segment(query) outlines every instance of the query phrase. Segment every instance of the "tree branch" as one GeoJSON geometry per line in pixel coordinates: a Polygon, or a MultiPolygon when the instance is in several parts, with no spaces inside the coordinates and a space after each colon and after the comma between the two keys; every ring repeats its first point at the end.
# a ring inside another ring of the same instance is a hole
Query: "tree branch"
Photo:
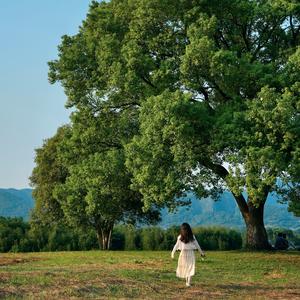
{"type": "Polygon", "coordinates": [[[213,86],[211,87],[214,88],[221,94],[221,95],[224,99],[229,100],[232,98],[226,94],[219,86],[215,81],[212,81],[213,86]]]}
{"type": "Polygon", "coordinates": [[[295,34],[293,22],[293,18],[292,15],[290,15],[289,20],[291,30],[293,38],[294,39],[295,34]]]}
{"type": "Polygon", "coordinates": [[[129,102],[116,105],[113,105],[107,106],[105,107],[116,109],[118,109],[130,106],[139,106],[140,108],[140,103],[133,101],[134,102],[129,102]]]}
{"type": "MultiPolygon", "coordinates": [[[[212,163],[212,162],[208,160],[203,162],[203,165],[208,168],[216,174],[226,182],[226,178],[228,175],[229,174],[226,168],[219,164],[212,163]]],[[[247,218],[249,210],[248,204],[247,203],[242,193],[238,194],[236,194],[232,192],[232,193],[239,208],[244,218],[247,218]]]]}
{"type": "Polygon", "coordinates": [[[209,98],[209,95],[207,91],[204,87],[200,87],[199,90],[203,95],[206,102],[208,102],[209,98]]]}
{"type": "Polygon", "coordinates": [[[142,80],[153,88],[156,88],[156,86],[154,86],[150,80],[145,77],[141,75],[142,76],[140,76],[142,80]]]}
{"type": "Polygon", "coordinates": [[[242,37],[244,41],[247,51],[250,52],[251,48],[250,50],[250,45],[247,34],[247,25],[243,25],[245,26],[242,26],[241,31],[242,29],[242,37]]]}
{"type": "Polygon", "coordinates": [[[218,32],[220,36],[220,39],[226,47],[228,49],[230,49],[230,47],[224,36],[222,31],[219,29],[218,32]]]}
{"type": "Polygon", "coordinates": [[[273,26],[270,30],[264,42],[262,42],[262,37],[267,31],[269,28],[269,26],[263,27],[265,28],[261,31],[260,36],[261,38],[257,39],[256,40],[254,43],[258,41],[258,44],[254,52],[250,61],[251,61],[252,64],[254,62],[259,51],[264,47],[271,37],[274,31],[277,27],[283,20],[281,19],[276,22],[276,20],[273,24],[273,26]]]}
{"type": "Polygon", "coordinates": [[[296,40],[298,35],[300,31],[300,27],[299,25],[297,29],[295,29],[293,22],[293,17],[294,16],[290,15],[289,19],[290,29],[291,27],[292,39],[292,46],[296,46],[296,40]]]}
{"type": "Polygon", "coordinates": [[[100,143],[101,145],[106,147],[109,148],[123,149],[123,148],[122,144],[113,142],[109,142],[101,141],[100,143]]]}
{"type": "Polygon", "coordinates": [[[132,101],[134,102],[129,102],[116,105],[107,105],[104,103],[105,104],[100,106],[102,107],[95,107],[95,110],[94,110],[97,114],[97,112],[101,112],[104,109],[109,109],[113,110],[122,109],[122,108],[124,109],[129,108],[133,106],[137,106],[140,107],[140,104],[138,102],[132,101]]]}

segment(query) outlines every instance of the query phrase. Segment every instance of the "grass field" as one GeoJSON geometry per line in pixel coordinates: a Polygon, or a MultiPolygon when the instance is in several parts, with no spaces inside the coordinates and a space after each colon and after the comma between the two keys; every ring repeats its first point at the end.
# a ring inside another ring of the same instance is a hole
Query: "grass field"
{"type": "Polygon", "coordinates": [[[193,278],[193,286],[189,288],[185,287],[184,280],[180,280],[175,277],[177,258],[172,261],[169,252],[128,251],[119,252],[85,251],[87,252],[74,252],[12,253],[0,254],[0,298],[11,299],[87,299],[91,298],[104,299],[300,299],[300,253],[261,253],[239,252],[208,252],[205,261],[201,261],[199,255],[197,257],[196,274],[193,278]]]}

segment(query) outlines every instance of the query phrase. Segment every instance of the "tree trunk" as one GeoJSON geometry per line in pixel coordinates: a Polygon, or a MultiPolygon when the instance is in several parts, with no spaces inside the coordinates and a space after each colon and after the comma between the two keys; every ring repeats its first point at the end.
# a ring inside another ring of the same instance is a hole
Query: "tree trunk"
{"type": "MultiPolygon", "coordinates": [[[[270,250],[273,248],[269,243],[267,233],[264,224],[264,205],[268,195],[270,188],[269,186],[265,186],[264,191],[264,199],[257,208],[252,204],[251,199],[246,200],[242,193],[236,193],[232,192],[237,204],[244,219],[246,226],[247,231],[246,236],[246,248],[256,250],[270,250]]],[[[227,177],[229,173],[225,167],[219,164],[215,164],[208,160],[206,162],[205,160],[201,163],[215,173],[226,182],[227,177]]],[[[230,184],[227,185],[230,186],[230,184]]]]}
{"type": "Polygon", "coordinates": [[[111,237],[113,226],[114,225],[108,225],[110,226],[105,226],[96,229],[97,237],[99,245],[99,248],[103,250],[109,250],[110,248],[111,237]]]}
{"type": "Polygon", "coordinates": [[[264,224],[264,203],[261,203],[258,208],[253,206],[250,201],[248,204],[248,212],[242,214],[244,218],[246,225],[246,242],[245,246],[247,249],[258,250],[271,250],[272,246],[269,243],[267,233],[264,224]]]}
{"type": "Polygon", "coordinates": [[[104,228],[106,229],[102,229],[102,237],[103,243],[102,241],[103,248],[101,249],[105,250],[109,250],[110,248],[110,244],[111,238],[112,228],[104,228]]]}
{"type": "Polygon", "coordinates": [[[236,201],[240,210],[246,225],[246,239],[245,248],[255,250],[271,250],[272,246],[269,243],[267,233],[264,224],[264,207],[266,198],[268,193],[266,192],[265,196],[265,200],[260,203],[259,207],[255,207],[252,202],[248,198],[248,203],[242,194],[234,195],[236,201]]]}

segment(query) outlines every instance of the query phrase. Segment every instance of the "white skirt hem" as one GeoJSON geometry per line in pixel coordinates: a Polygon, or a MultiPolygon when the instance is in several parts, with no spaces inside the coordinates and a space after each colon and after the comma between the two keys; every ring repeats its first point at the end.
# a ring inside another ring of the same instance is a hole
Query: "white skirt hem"
{"type": "Polygon", "coordinates": [[[182,250],[180,253],[178,260],[178,265],[176,271],[176,276],[180,278],[184,278],[192,276],[195,274],[195,257],[194,250],[190,249],[192,250],[182,250]]]}

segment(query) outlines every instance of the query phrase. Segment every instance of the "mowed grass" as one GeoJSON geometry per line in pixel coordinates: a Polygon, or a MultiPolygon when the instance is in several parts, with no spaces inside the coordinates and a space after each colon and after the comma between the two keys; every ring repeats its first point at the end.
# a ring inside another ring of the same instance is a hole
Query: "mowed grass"
{"type": "Polygon", "coordinates": [[[76,252],[11,253],[0,254],[0,299],[11,299],[107,299],[300,299],[300,252],[268,253],[236,252],[206,252],[207,256],[203,262],[197,252],[196,274],[193,278],[192,287],[187,288],[184,281],[175,277],[178,254],[173,261],[170,257],[170,252],[154,251],[81,251],[76,252]]]}

